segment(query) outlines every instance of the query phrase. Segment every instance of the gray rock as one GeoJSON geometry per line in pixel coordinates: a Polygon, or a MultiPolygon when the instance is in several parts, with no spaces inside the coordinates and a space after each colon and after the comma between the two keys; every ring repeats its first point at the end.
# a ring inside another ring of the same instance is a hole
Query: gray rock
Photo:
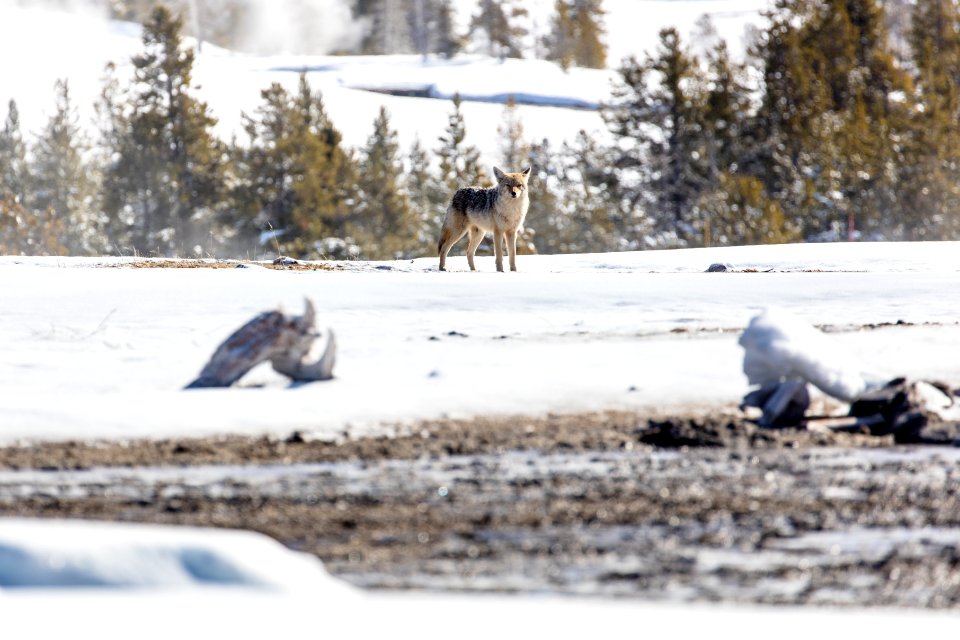
{"type": "Polygon", "coordinates": [[[706,272],[728,272],[735,271],[735,269],[732,265],[723,263],[713,263],[707,268],[706,272]]]}

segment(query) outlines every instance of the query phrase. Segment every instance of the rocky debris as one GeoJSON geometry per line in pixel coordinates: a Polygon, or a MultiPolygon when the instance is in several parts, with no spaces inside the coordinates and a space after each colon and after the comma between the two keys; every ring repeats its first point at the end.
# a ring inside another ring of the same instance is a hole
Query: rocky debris
{"type": "Polygon", "coordinates": [[[752,268],[754,267],[747,268],[737,267],[728,263],[713,263],[704,271],[707,273],[719,272],[724,273],[768,273],[775,270],[772,268],[764,269],[752,268]]]}
{"type": "Polygon", "coordinates": [[[286,256],[279,256],[272,261],[272,265],[286,267],[298,265],[299,263],[298,261],[290,257],[286,256]]]}
{"type": "Polygon", "coordinates": [[[731,272],[737,270],[732,265],[724,263],[712,263],[706,270],[707,273],[720,272],[731,272]]]}
{"type": "Polygon", "coordinates": [[[336,346],[333,331],[328,329],[328,340],[321,355],[315,353],[316,338],[320,335],[315,328],[315,311],[313,303],[307,298],[303,316],[289,316],[280,311],[271,311],[260,314],[236,331],[219,346],[201,372],[199,377],[185,388],[229,387],[255,366],[269,360],[273,369],[297,382],[319,381],[331,379],[336,356],[336,346]]]}
{"type": "Polygon", "coordinates": [[[940,382],[910,381],[905,378],[896,378],[880,388],[866,392],[851,404],[849,415],[856,419],[856,426],[873,435],[883,435],[892,434],[897,443],[947,444],[960,444],[960,402],[955,391],[945,384],[940,382]]]}

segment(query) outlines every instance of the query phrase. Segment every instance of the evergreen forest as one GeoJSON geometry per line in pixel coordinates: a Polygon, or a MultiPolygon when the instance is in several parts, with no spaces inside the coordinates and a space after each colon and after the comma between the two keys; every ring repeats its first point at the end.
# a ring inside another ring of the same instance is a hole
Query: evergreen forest
{"type": "MultiPolygon", "coordinates": [[[[605,59],[602,0],[556,0],[548,37],[537,43],[535,54],[567,67],[617,68],[611,100],[601,107],[610,142],[602,142],[584,132],[559,146],[526,138],[514,103],[507,101],[498,133],[503,167],[533,166],[530,207],[521,252],[564,253],[813,241],[960,239],[960,8],[955,0],[926,0],[914,3],[876,0],[774,0],[743,61],[733,58],[722,39],[696,53],[674,28],[661,31],[657,49],[618,62],[605,59]]],[[[277,84],[262,89],[260,105],[244,117],[243,134],[228,142],[213,135],[215,116],[193,88],[194,51],[183,43],[186,27],[179,11],[154,2],[115,2],[116,16],[143,21],[142,49],[133,59],[132,78],[108,67],[96,109],[96,131],[80,124],[67,81],[58,82],[50,98],[55,107],[45,127],[28,140],[22,132],[16,100],[9,101],[0,129],[0,253],[34,255],[124,255],[255,258],[279,253],[306,259],[392,259],[434,255],[443,210],[456,187],[485,183],[490,168],[479,166],[479,150],[468,145],[459,96],[451,100],[445,135],[401,148],[387,110],[381,108],[364,146],[349,149],[305,74],[294,91],[277,84]]],[[[448,0],[355,0],[355,12],[371,17],[362,52],[454,56],[466,35],[453,33],[448,0]]],[[[482,0],[470,22],[470,32],[482,34],[492,56],[517,57],[531,54],[522,25],[523,3],[512,0],[482,0]]],[[[241,12],[223,10],[222,20],[242,20],[241,12]]],[[[229,45],[229,29],[212,38],[229,45]]]]}

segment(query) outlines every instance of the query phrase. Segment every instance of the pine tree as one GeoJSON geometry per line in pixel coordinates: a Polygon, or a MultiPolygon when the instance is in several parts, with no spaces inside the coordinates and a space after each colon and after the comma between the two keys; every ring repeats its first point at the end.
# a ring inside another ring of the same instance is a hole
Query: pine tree
{"type": "Polygon", "coordinates": [[[550,33],[546,38],[544,44],[547,59],[556,62],[565,70],[574,65],[576,41],[574,21],[571,15],[570,5],[565,0],[555,0],[555,14],[551,20],[550,33]]]}
{"type": "Polygon", "coordinates": [[[127,108],[130,114],[123,122],[128,128],[120,134],[113,164],[107,168],[105,206],[115,219],[122,215],[132,219],[132,241],[137,251],[174,254],[196,243],[204,242],[213,218],[213,210],[222,197],[224,173],[222,145],[213,137],[211,130],[216,121],[210,114],[207,105],[190,95],[194,56],[192,50],[182,49],[181,41],[182,22],[161,5],[153,10],[143,32],[144,53],[133,57],[134,86],[127,108]]]}
{"type": "Polygon", "coordinates": [[[407,155],[407,169],[403,178],[404,188],[418,223],[418,246],[432,247],[438,236],[442,219],[443,211],[452,194],[443,189],[438,189],[438,184],[431,172],[430,156],[427,150],[423,148],[418,138],[415,138],[407,155]]]}
{"type": "Polygon", "coordinates": [[[708,177],[711,184],[715,183],[720,172],[733,166],[749,151],[749,141],[744,139],[750,128],[752,91],[746,80],[747,71],[743,66],[732,61],[725,41],[721,41],[708,53],[703,120],[708,177]]]}
{"type": "Polygon", "coordinates": [[[504,107],[501,124],[497,127],[497,132],[500,143],[500,149],[502,166],[508,171],[518,171],[527,166],[529,162],[530,148],[524,137],[524,128],[518,113],[515,99],[510,95],[504,107]]]}
{"type": "Polygon", "coordinates": [[[636,236],[639,229],[630,225],[629,217],[624,216],[617,202],[617,184],[610,159],[610,151],[602,146],[582,129],[572,142],[564,143],[561,158],[564,164],[563,175],[565,187],[562,200],[564,213],[564,239],[565,251],[583,253],[639,248],[637,244],[623,244],[623,240],[636,236]]]}
{"type": "Polygon", "coordinates": [[[83,158],[88,152],[88,145],[79,126],[76,111],[70,99],[69,87],[65,79],[56,82],[56,109],[34,145],[32,154],[31,187],[33,208],[53,216],[63,222],[67,235],[60,242],[73,254],[97,254],[106,250],[102,221],[99,217],[95,183],[91,169],[83,158]]]}
{"type": "Polygon", "coordinates": [[[554,149],[546,138],[530,146],[530,159],[535,171],[535,187],[531,189],[530,207],[525,224],[536,252],[548,254],[598,252],[639,248],[639,243],[629,241],[641,233],[636,220],[625,214],[618,201],[617,186],[609,150],[584,131],[580,131],[573,141],[565,141],[560,149],[554,149]]]}
{"type": "Polygon", "coordinates": [[[846,109],[843,158],[850,168],[845,172],[849,177],[844,186],[849,202],[848,228],[875,237],[902,236],[902,230],[898,230],[901,185],[894,167],[903,164],[903,139],[909,114],[903,98],[913,93],[910,78],[897,65],[890,46],[883,6],[876,0],[847,0],[836,12],[845,11],[853,27],[855,47],[855,68],[848,81],[852,100],[846,109]]]}
{"type": "Polygon", "coordinates": [[[341,144],[342,138],[326,113],[321,94],[313,92],[305,76],[301,74],[297,93],[292,95],[277,83],[261,93],[263,102],[253,116],[245,116],[245,130],[251,141],[247,147],[236,152],[239,184],[234,188],[231,200],[239,213],[246,231],[270,232],[282,238],[282,251],[307,258],[317,254],[319,241],[331,236],[343,236],[349,215],[356,205],[354,160],[341,144]]]}
{"type": "Polygon", "coordinates": [[[768,196],[762,181],[753,176],[739,175],[724,171],[719,175],[716,186],[711,192],[704,194],[698,206],[704,216],[704,246],[722,246],[787,243],[801,240],[799,230],[786,217],[779,203],[768,196]]]}
{"type": "MultiPolygon", "coordinates": [[[[803,228],[805,236],[824,229],[824,221],[820,219],[824,200],[818,196],[814,176],[806,170],[811,150],[820,150],[823,115],[827,110],[827,97],[824,85],[807,62],[807,47],[804,42],[802,22],[811,19],[813,2],[801,3],[776,2],[776,7],[769,15],[770,22],[752,54],[760,62],[763,81],[762,103],[748,134],[756,146],[739,164],[744,173],[760,177],[770,197],[781,203],[788,217],[803,228]]],[[[825,179],[831,176],[829,171],[820,178],[825,179]]]]}
{"type": "Polygon", "coordinates": [[[26,200],[30,178],[28,170],[26,149],[20,129],[20,114],[15,101],[11,100],[8,106],[7,116],[0,134],[0,254],[13,255],[65,255],[67,249],[60,244],[64,231],[63,222],[45,212],[37,212],[30,209],[26,200]]]}
{"type": "Polygon", "coordinates": [[[412,31],[416,26],[408,22],[408,0],[360,0],[354,7],[354,15],[367,18],[369,22],[363,41],[363,52],[370,54],[387,54],[406,53],[413,50],[415,35],[412,31]]]}
{"type": "Polygon", "coordinates": [[[605,13],[602,6],[602,0],[575,0],[573,20],[576,35],[574,51],[575,64],[580,67],[601,69],[606,67],[606,45],[602,42],[605,34],[601,21],[605,13]]]}
{"type": "MultiPolygon", "coordinates": [[[[530,146],[524,136],[523,124],[517,112],[516,103],[513,96],[509,96],[503,110],[502,120],[496,131],[500,141],[501,163],[500,167],[509,172],[520,171],[527,167],[531,167],[530,158],[530,146]]],[[[534,227],[525,225],[518,236],[517,243],[518,253],[532,254],[537,252],[537,246],[533,239],[535,234],[534,227]]],[[[534,172],[530,179],[531,184],[538,182],[539,170],[534,172]]]]}
{"type": "Polygon", "coordinates": [[[402,165],[398,156],[397,133],[390,128],[389,117],[386,108],[382,107],[374,124],[374,130],[362,151],[359,163],[358,181],[359,195],[355,212],[351,219],[352,235],[358,241],[366,257],[375,259],[409,257],[422,249],[418,235],[418,221],[405,194],[401,189],[402,165]]]}
{"type": "MultiPolygon", "coordinates": [[[[356,164],[352,155],[342,144],[342,135],[329,119],[320,93],[312,91],[303,73],[300,78],[299,90],[295,99],[296,115],[293,143],[300,158],[300,175],[293,188],[299,206],[293,212],[293,221],[302,242],[320,239],[328,235],[343,236],[346,219],[356,204],[356,164]]],[[[298,253],[303,255],[307,249],[298,247],[298,253]]]]}
{"type": "Polygon", "coordinates": [[[955,125],[960,114],[960,11],[954,0],[932,0],[915,4],[912,13],[909,40],[914,66],[914,81],[920,108],[912,110],[910,132],[905,141],[907,159],[899,169],[904,182],[902,215],[903,235],[907,239],[960,238],[960,132],[955,125]]]}
{"type": "Polygon", "coordinates": [[[0,195],[9,194],[17,201],[23,203],[27,192],[26,186],[29,179],[26,155],[26,147],[23,140],[20,124],[18,107],[15,101],[11,99],[8,104],[8,109],[3,128],[0,132],[0,195]]]}
{"type": "Polygon", "coordinates": [[[566,232],[568,219],[563,211],[561,203],[565,189],[563,182],[563,167],[558,153],[554,151],[548,139],[544,138],[539,142],[531,144],[529,150],[530,163],[535,175],[536,185],[531,191],[530,204],[525,224],[526,233],[531,237],[537,253],[560,253],[572,251],[566,232]]]}
{"type": "Polygon", "coordinates": [[[702,148],[697,153],[704,158],[705,183],[694,209],[698,217],[704,246],[749,244],[797,239],[780,208],[774,207],[760,180],[752,176],[743,175],[741,163],[754,152],[753,142],[750,138],[751,120],[751,91],[746,82],[746,69],[731,61],[725,41],[720,40],[708,54],[702,130],[702,148]],[[764,229],[765,238],[757,238],[759,228],[764,229]],[[748,223],[755,220],[757,230],[748,223]]]}
{"type": "Polygon", "coordinates": [[[66,232],[64,223],[49,211],[29,211],[11,191],[0,193],[0,254],[7,255],[67,255],[67,248],[60,243],[66,232]]]}
{"type": "Polygon", "coordinates": [[[483,175],[479,166],[480,151],[473,145],[465,145],[466,130],[463,115],[461,111],[461,100],[459,94],[455,94],[452,99],[453,109],[448,119],[448,125],[443,135],[439,137],[440,147],[435,151],[439,157],[439,173],[438,182],[440,191],[447,192],[451,197],[457,188],[480,185],[483,181],[483,175]]]}
{"type": "Polygon", "coordinates": [[[243,37],[248,29],[246,24],[250,19],[250,3],[243,0],[135,0],[111,0],[105,3],[109,9],[111,18],[143,24],[149,20],[151,13],[159,4],[163,4],[174,13],[185,17],[185,35],[194,36],[198,41],[198,46],[201,50],[204,41],[212,42],[220,46],[236,50],[241,48],[243,37]]]}
{"type": "Polygon", "coordinates": [[[16,102],[11,99],[3,128],[0,132],[0,253],[14,255],[66,255],[68,249],[62,244],[66,231],[64,221],[56,216],[52,209],[42,208],[37,210],[32,206],[31,177],[27,160],[27,152],[20,128],[19,113],[16,102]]]}
{"type": "Polygon", "coordinates": [[[697,60],[685,50],[675,29],[665,29],[660,32],[660,47],[655,57],[651,56],[642,64],[631,58],[619,69],[622,80],[614,92],[614,99],[604,112],[608,126],[615,137],[627,142],[615,162],[619,170],[621,189],[632,207],[642,206],[652,218],[654,228],[666,243],[698,243],[701,236],[694,206],[706,184],[706,160],[704,149],[702,96],[695,89],[703,84],[697,60]]]}
{"type": "Polygon", "coordinates": [[[902,162],[903,139],[908,109],[901,97],[912,94],[907,76],[897,66],[889,48],[882,8],[873,0],[828,0],[793,3],[783,0],[778,5],[759,55],[764,61],[765,99],[758,121],[766,149],[756,156],[755,175],[762,175],[771,195],[784,204],[788,214],[801,221],[806,237],[840,232],[853,238],[855,232],[888,233],[896,224],[892,217],[899,208],[898,197],[901,187],[893,167],[902,162]]]}
{"type": "Polygon", "coordinates": [[[604,68],[606,64],[606,46],[603,41],[605,33],[602,24],[604,12],[601,0],[556,0],[549,34],[544,42],[547,52],[547,59],[557,62],[565,69],[574,66],[590,68],[604,68]]]}
{"type": "Polygon", "coordinates": [[[432,52],[436,53],[447,59],[452,58],[463,46],[463,38],[456,33],[453,7],[450,0],[424,0],[431,9],[430,29],[431,35],[430,39],[432,52]]]}
{"type": "Polygon", "coordinates": [[[410,34],[415,49],[425,60],[431,51],[431,21],[427,5],[429,0],[411,0],[407,9],[407,21],[409,26],[410,34]]]}
{"type": "Polygon", "coordinates": [[[294,235],[292,231],[295,199],[292,189],[296,158],[290,142],[294,138],[292,97],[280,84],[275,83],[261,92],[261,105],[257,107],[253,116],[244,113],[244,129],[249,139],[246,145],[234,145],[234,164],[237,174],[237,181],[231,192],[232,208],[237,212],[236,231],[243,236],[261,233],[269,235],[284,234],[294,235]]]}
{"type": "Polygon", "coordinates": [[[128,114],[124,113],[119,81],[116,76],[116,67],[114,63],[108,63],[105,69],[100,95],[94,106],[98,135],[98,139],[91,155],[91,163],[95,166],[99,180],[99,192],[96,197],[100,204],[103,219],[106,248],[106,253],[121,253],[123,248],[133,246],[131,232],[134,226],[129,207],[119,208],[115,206],[108,206],[108,202],[115,204],[122,201],[122,185],[120,181],[111,179],[111,167],[116,168],[114,155],[124,144],[126,133],[130,128],[128,114]]]}
{"type": "MultiPolygon", "coordinates": [[[[462,46],[462,40],[455,32],[453,10],[450,0],[404,0],[405,22],[414,51],[425,57],[432,53],[438,54],[445,58],[451,58],[462,46]]],[[[372,0],[361,0],[357,6],[370,4],[372,0]]],[[[382,0],[373,0],[373,2],[382,2],[382,0]]]]}
{"type": "Polygon", "coordinates": [[[518,20],[528,15],[527,9],[512,0],[480,0],[477,11],[472,18],[470,32],[474,33],[480,30],[484,34],[490,56],[502,59],[509,57],[518,58],[522,57],[522,39],[527,33],[526,29],[521,26],[518,20]]]}

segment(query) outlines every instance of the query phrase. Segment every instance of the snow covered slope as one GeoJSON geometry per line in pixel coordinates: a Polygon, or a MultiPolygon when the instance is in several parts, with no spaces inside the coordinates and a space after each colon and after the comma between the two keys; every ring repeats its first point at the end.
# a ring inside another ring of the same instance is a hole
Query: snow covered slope
{"type": "MultiPolygon", "coordinates": [[[[608,98],[613,71],[572,70],[565,74],[554,65],[536,60],[509,60],[503,63],[482,56],[464,55],[449,61],[432,60],[423,65],[417,56],[348,57],[235,54],[206,44],[197,59],[195,75],[199,96],[208,102],[219,121],[217,132],[225,141],[240,132],[241,112],[251,113],[259,103],[260,91],[276,81],[294,89],[299,71],[306,70],[312,86],[322,91],[333,122],[343,132],[346,145],[359,146],[365,142],[381,104],[387,107],[405,150],[417,137],[426,148],[435,147],[452,108],[447,98],[458,92],[474,100],[463,104],[468,143],[480,147],[486,165],[500,158],[496,130],[501,121],[506,95],[515,93],[528,103],[554,106],[520,105],[519,112],[528,140],[549,139],[558,146],[582,130],[603,136],[604,126],[594,107],[608,98]],[[440,99],[392,96],[365,89],[414,88],[440,99]]],[[[45,4],[0,0],[0,58],[7,61],[0,72],[0,105],[4,114],[9,98],[17,100],[25,133],[29,136],[43,126],[54,105],[54,81],[68,78],[74,102],[86,124],[93,116],[92,106],[101,91],[104,67],[109,61],[118,64],[117,77],[124,81],[131,76],[129,57],[141,50],[139,25],[107,21],[97,11],[38,9],[45,4]]],[[[757,22],[768,0],[610,0],[607,4],[611,67],[615,67],[625,55],[642,55],[656,47],[658,29],[675,24],[686,38],[696,31],[695,22],[703,13],[710,13],[720,35],[730,39],[732,50],[741,50],[744,25],[757,22]]],[[[540,0],[530,7],[540,12],[539,23],[543,29],[553,3],[540,0]]],[[[468,15],[474,3],[460,9],[468,15]]]]}

